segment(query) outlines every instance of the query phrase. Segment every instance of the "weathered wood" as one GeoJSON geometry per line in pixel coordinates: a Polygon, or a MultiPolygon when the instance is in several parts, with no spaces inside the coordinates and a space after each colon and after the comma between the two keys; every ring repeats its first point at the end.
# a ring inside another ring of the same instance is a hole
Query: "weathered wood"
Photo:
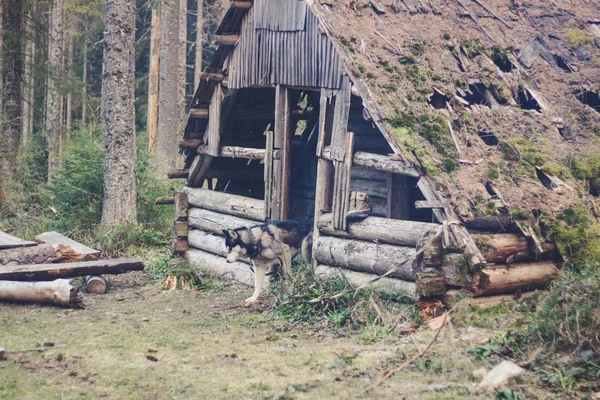
{"type": "Polygon", "coordinates": [[[61,246],[58,251],[64,253],[60,260],[68,260],[69,262],[76,261],[90,261],[100,259],[101,251],[91,248],[69,238],[57,232],[51,231],[40,234],[35,237],[36,242],[41,243],[45,243],[57,246],[61,246]]]}
{"type": "MultiPolygon", "coordinates": [[[[185,253],[185,257],[191,264],[200,268],[208,270],[211,273],[220,277],[227,278],[250,286],[254,286],[254,274],[251,270],[249,265],[239,262],[227,263],[225,258],[197,249],[190,249],[185,253]]],[[[269,282],[268,277],[265,280],[265,287],[268,287],[269,282]]]]}
{"type": "Polygon", "coordinates": [[[181,239],[186,238],[188,235],[189,230],[188,221],[174,221],[174,227],[173,231],[174,233],[174,237],[181,239]]]}
{"type": "MultiPolygon", "coordinates": [[[[225,237],[217,235],[197,229],[192,229],[189,233],[189,237],[188,239],[190,247],[208,252],[223,257],[227,257],[228,252],[225,243],[225,237]]],[[[238,261],[248,264],[252,264],[250,259],[240,259],[238,261]]]]}
{"type": "Polygon", "coordinates": [[[81,254],[75,251],[67,245],[59,244],[41,244],[36,246],[24,248],[18,248],[3,250],[0,251],[0,265],[14,265],[37,264],[44,264],[58,262],[71,262],[92,260],[98,258],[97,255],[91,255],[81,254]]]}
{"type": "Polygon", "coordinates": [[[419,298],[427,298],[437,296],[442,296],[446,291],[444,279],[439,273],[435,272],[423,272],[417,273],[416,288],[416,293],[419,298]]]}
{"type": "MultiPolygon", "coordinates": [[[[420,173],[411,165],[393,156],[385,156],[371,153],[361,152],[356,152],[353,157],[353,163],[356,165],[381,171],[394,173],[407,176],[415,177],[419,177],[420,173]]],[[[328,160],[332,160],[331,148],[327,147],[322,153],[322,157],[328,160]]]]}
{"type": "Polygon", "coordinates": [[[505,232],[515,233],[520,232],[518,228],[508,214],[501,214],[490,218],[486,216],[475,215],[471,218],[464,221],[465,226],[469,229],[475,230],[477,231],[494,233],[505,232]]]}
{"type": "MultiPolygon", "coordinates": [[[[244,168],[242,169],[214,169],[208,170],[204,177],[207,179],[263,179],[263,173],[260,169],[248,168],[244,168]]],[[[185,169],[173,170],[168,173],[168,179],[183,179],[187,178],[189,174],[189,170],[185,169]]]]}
{"type": "Polygon", "coordinates": [[[388,173],[387,186],[388,197],[387,202],[387,217],[397,219],[406,220],[410,220],[411,202],[410,189],[408,181],[409,178],[403,175],[388,173]]]}
{"type": "MultiPolygon", "coordinates": [[[[323,265],[317,265],[315,272],[316,276],[326,278],[342,276],[349,284],[352,287],[356,288],[364,285],[377,277],[377,275],[359,272],[323,265]]],[[[368,285],[377,291],[392,296],[397,296],[403,294],[405,294],[411,297],[415,296],[416,290],[416,283],[394,278],[390,278],[384,277],[368,285]]]]}
{"type": "MultiPolygon", "coordinates": [[[[258,160],[263,160],[265,157],[265,149],[247,148],[235,146],[222,146],[220,150],[219,156],[226,158],[240,158],[258,160]]],[[[208,148],[202,146],[197,149],[198,154],[208,155],[209,153],[208,148]]],[[[279,152],[274,153],[274,158],[279,158],[279,152]]]]}
{"type": "Polygon", "coordinates": [[[208,107],[203,107],[205,108],[191,108],[189,111],[189,118],[194,119],[208,119],[209,117],[209,111],[208,107]]]}
{"type": "Polygon", "coordinates": [[[187,187],[184,189],[188,196],[189,204],[198,207],[214,211],[262,222],[265,220],[265,208],[263,201],[236,195],[220,192],[197,188],[191,188],[187,187]]]}
{"type": "Polygon", "coordinates": [[[219,46],[232,46],[236,45],[239,40],[240,36],[236,34],[232,35],[215,35],[215,44],[219,46]]]}
{"type": "Polygon", "coordinates": [[[105,294],[108,289],[108,281],[102,276],[87,276],[85,282],[85,287],[87,292],[93,294],[105,294]]]}
{"type": "Polygon", "coordinates": [[[537,255],[530,242],[525,236],[514,234],[481,234],[470,233],[488,263],[507,263],[507,259],[511,263],[521,261],[546,260],[556,259],[558,255],[556,247],[553,243],[543,243],[543,253],[537,255]]]}
{"type": "Polygon", "coordinates": [[[188,194],[184,191],[174,191],[173,197],[174,199],[174,219],[176,220],[183,221],[187,220],[189,208],[188,199],[188,194]]]}
{"type": "Polygon", "coordinates": [[[245,10],[252,8],[253,4],[253,1],[249,1],[233,0],[235,1],[231,1],[230,6],[231,8],[240,9],[247,9],[245,10]]]}
{"type": "Polygon", "coordinates": [[[277,85],[275,91],[275,109],[274,132],[274,149],[280,152],[281,158],[274,157],[273,168],[273,184],[271,206],[272,209],[271,214],[272,219],[287,219],[289,211],[289,190],[291,166],[291,142],[292,134],[291,129],[289,92],[287,86],[277,85]]]}
{"type": "Polygon", "coordinates": [[[322,234],[346,238],[377,242],[401,246],[416,246],[423,236],[429,232],[434,232],[441,229],[441,225],[437,224],[403,220],[398,220],[376,217],[370,217],[358,222],[351,222],[348,227],[348,231],[342,231],[333,229],[331,222],[331,213],[327,213],[319,217],[317,225],[318,229],[322,234]]]}
{"type": "Polygon", "coordinates": [[[415,208],[418,209],[442,209],[444,208],[443,204],[438,201],[416,201],[415,204],[415,208]]]}
{"type": "Polygon", "coordinates": [[[348,76],[342,76],[342,84],[339,90],[333,92],[335,99],[333,115],[333,121],[331,135],[331,156],[334,161],[342,162],[346,159],[347,151],[348,120],[350,111],[351,99],[351,83],[348,76]]]}
{"type": "Polygon", "coordinates": [[[387,186],[387,182],[367,180],[361,180],[351,180],[350,185],[350,189],[353,191],[362,192],[367,194],[371,197],[387,198],[388,193],[387,186]]]}
{"type": "Polygon", "coordinates": [[[206,152],[202,154],[207,154],[214,157],[219,156],[221,137],[221,110],[223,99],[223,94],[222,85],[218,84],[214,89],[209,107],[209,118],[204,137],[204,145],[203,150],[206,152]]]}
{"type": "Polygon", "coordinates": [[[555,264],[551,262],[540,262],[536,263],[513,264],[509,266],[490,266],[486,267],[480,272],[474,275],[473,291],[475,296],[478,296],[513,292],[519,290],[525,291],[543,287],[559,276],[559,272],[555,264]]]}
{"type": "Polygon", "coordinates": [[[208,210],[194,207],[190,209],[188,222],[190,227],[200,229],[207,232],[219,235],[222,235],[223,230],[234,229],[241,227],[250,227],[259,224],[259,222],[208,210]]]}
{"type": "Polygon", "coordinates": [[[267,220],[272,218],[273,187],[273,175],[274,161],[273,157],[274,149],[274,135],[273,131],[269,130],[266,134],[266,142],[264,163],[264,167],[263,171],[264,175],[264,182],[265,188],[264,192],[266,216],[267,220]]]}
{"type": "Polygon", "coordinates": [[[519,293],[517,297],[513,294],[506,294],[496,295],[477,297],[473,298],[470,292],[463,290],[449,290],[444,295],[444,304],[449,308],[453,308],[458,303],[464,304],[475,308],[483,310],[498,306],[502,304],[523,299],[530,299],[536,291],[525,292],[519,293]]]}
{"type": "Polygon", "coordinates": [[[154,202],[155,205],[173,205],[175,202],[174,198],[170,196],[161,196],[163,197],[156,198],[154,202]]]}
{"type": "Polygon", "coordinates": [[[77,287],[71,285],[70,280],[66,279],[57,279],[49,282],[28,282],[0,281],[0,301],[14,302],[37,303],[48,304],[65,307],[77,307],[81,305],[82,300],[77,287]]]}
{"type": "Polygon", "coordinates": [[[409,260],[390,276],[412,281],[416,280],[419,267],[415,248],[395,246],[386,244],[378,244],[357,240],[321,236],[313,242],[313,256],[320,263],[332,266],[340,267],[362,272],[374,273],[380,275],[385,273],[395,266],[406,260],[409,260]]]}
{"type": "Polygon", "coordinates": [[[344,147],[345,151],[342,161],[335,159],[333,162],[335,170],[333,197],[332,203],[333,227],[336,229],[346,230],[347,226],[346,214],[348,213],[351,187],[350,189],[351,179],[350,179],[352,164],[352,157],[354,145],[354,132],[347,132],[344,147]]]}
{"type": "Polygon", "coordinates": [[[444,254],[444,250],[442,244],[443,239],[441,234],[434,238],[434,236],[439,232],[435,231],[430,231],[422,237],[419,242],[417,246],[418,249],[426,245],[428,246],[423,249],[421,264],[422,264],[422,268],[439,268],[442,263],[443,258],[444,254]]]}
{"type": "MultiPolygon", "coordinates": [[[[351,178],[352,180],[356,180],[360,179],[364,180],[375,181],[386,182],[387,178],[387,173],[382,171],[371,169],[354,164],[352,169],[351,178]]],[[[358,143],[355,144],[358,145],[358,143]]]]}
{"type": "Polygon", "coordinates": [[[0,232],[0,250],[5,249],[35,246],[36,244],[35,242],[27,241],[21,239],[10,235],[1,231],[0,232]]]}
{"type": "Polygon", "coordinates": [[[444,256],[441,266],[438,268],[447,285],[470,288],[473,283],[473,277],[471,272],[469,269],[467,261],[464,255],[459,253],[449,253],[444,256]]]}
{"type": "Polygon", "coordinates": [[[173,254],[180,255],[184,254],[189,248],[189,244],[187,238],[183,239],[177,238],[173,238],[171,244],[171,250],[173,254]]]}
{"type": "Polygon", "coordinates": [[[177,170],[172,170],[167,172],[167,177],[170,179],[187,179],[189,174],[189,170],[187,169],[175,169],[177,170]]]}
{"type": "Polygon", "coordinates": [[[0,280],[15,280],[28,281],[35,280],[39,281],[52,280],[59,278],[91,275],[112,274],[119,274],[131,271],[140,271],[144,269],[144,265],[142,259],[138,258],[130,258],[128,259],[100,260],[70,263],[50,264],[34,264],[4,267],[0,269],[0,280]]]}

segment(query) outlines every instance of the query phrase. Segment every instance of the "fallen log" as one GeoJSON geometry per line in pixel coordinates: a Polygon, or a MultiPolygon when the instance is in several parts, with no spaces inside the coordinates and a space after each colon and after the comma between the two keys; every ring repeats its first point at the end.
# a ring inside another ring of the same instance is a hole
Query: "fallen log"
{"type": "Polygon", "coordinates": [[[466,305],[483,310],[491,308],[508,302],[531,298],[536,291],[533,291],[520,293],[519,297],[514,294],[505,294],[477,297],[473,298],[470,292],[463,290],[449,290],[444,295],[444,303],[448,308],[452,308],[461,301],[466,305]]]}
{"type": "MultiPolygon", "coordinates": [[[[316,276],[320,276],[326,278],[338,276],[342,276],[353,288],[356,288],[366,284],[377,277],[377,275],[359,272],[323,265],[318,265],[315,271],[316,276]]],[[[416,292],[416,287],[415,283],[398,279],[384,277],[369,285],[377,291],[392,296],[397,296],[400,294],[405,294],[412,297],[416,292]]]]}
{"type": "MultiPolygon", "coordinates": [[[[189,263],[200,268],[208,270],[211,273],[220,277],[230,279],[247,285],[254,286],[254,274],[248,265],[240,262],[227,263],[225,258],[197,249],[190,249],[184,254],[189,263]]],[[[268,276],[265,280],[265,287],[268,287],[268,276]]]]}
{"type": "Polygon", "coordinates": [[[474,296],[508,293],[514,292],[518,290],[525,291],[544,287],[559,276],[559,272],[554,263],[550,262],[539,262],[535,263],[513,264],[509,266],[490,266],[486,267],[480,272],[474,274],[473,283],[473,290],[474,296]]]}
{"type": "Polygon", "coordinates": [[[71,285],[70,280],[66,279],[58,279],[50,282],[28,282],[0,281],[0,301],[16,302],[37,303],[49,304],[66,307],[77,307],[81,305],[82,300],[77,287],[71,285]]]}
{"type": "Polygon", "coordinates": [[[0,265],[13,265],[30,264],[51,263],[59,261],[61,259],[61,255],[59,246],[55,246],[48,244],[44,244],[31,247],[17,248],[6,250],[0,250],[0,265]]]}
{"type": "Polygon", "coordinates": [[[133,271],[140,271],[144,269],[143,259],[137,258],[126,259],[102,260],[70,263],[50,264],[35,264],[12,266],[4,267],[0,269],[0,280],[19,281],[45,281],[60,278],[91,275],[112,274],[118,274],[133,271]]]}
{"type": "Polygon", "coordinates": [[[324,236],[320,236],[313,242],[313,257],[320,263],[332,266],[350,269],[356,271],[382,275],[405,260],[409,260],[399,267],[391,276],[415,282],[419,266],[415,249],[408,247],[403,247],[384,244],[378,244],[357,240],[336,238],[324,236]]]}
{"type": "Polygon", "coordinates": [[[416,246],[420,239],[427,233],[441,228],[441,225],[437,224],[375,217],[369,217],[359,222],[350,222],[348,228],[348,232],[333,229],[331,222],[331,212],[323,215],[319,218],[318,225],[319,230],[322,234],[345,238],[349,238],[370,241],[377,241],[384,243],[402,246],[416,246]]]}
{"type": "Polygon", "coordinates": [[[541,260],[551,260],[557,258],[556,246],[552,243],[543,243],[542,245],[544,250],[541,254],[537,255],[526,236],[515,234],[493,234],[475,233],[471,232],[472,237],[488,263],[506,263],[508,259],[511,262],[541,260]]]}
{"type": "Polygon", "coordinates": [[[214,211],[259,221],[264,221],[266,215],[264,201],[237,195],[197,188],[192,188],[186,187],[185,190],[188,196],[189,204],[198,207],[214,211]]]}
{"type": "Polygon", "coordinates": [[[85,287],[87,292],[93,294],[106,294],[108,287],[108,283],[106,279],[102,276],[87,276],[85,282],[85,287]]]}
{"type": "Polygon", "coordinates": [[[62,246],[62,252],[66,254],[60,259],[63,262],[88,261],[99,260],[101,252],[98,250],[91,248],[69,238],[59,233],[53,231],[48,232],[36,236],[35,239],[37,243],[45,243],[58,246],[62,246]],[[67,252],[70,248],[70,253],[67,252]]]}
{"type": "Polygon", "coordinates": [[[200,229],[207,232],[219,235],[223,235],[223,230],[234,229],[241,227],[250,227],[259,224],[259,222],[216,212],[200,208],[195,207],[190,209],[189,214],[189,223],[190,227],[200,229]]]}

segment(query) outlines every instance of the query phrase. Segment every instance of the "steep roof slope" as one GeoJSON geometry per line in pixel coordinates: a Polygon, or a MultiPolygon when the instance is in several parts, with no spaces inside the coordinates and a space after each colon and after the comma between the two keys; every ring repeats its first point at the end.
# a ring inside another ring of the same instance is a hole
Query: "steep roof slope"
{"type": "MultiPolygon", "coordinates": [[[[462,218],[470,219],[475,211],[490,216],[497,212],[496,207],[527,210],[540,209],[553,216],[567,205],[585,200],[590,189],[589,183],[575,178],[600,177],[600,166],[588,165],[600,148],[600,103],[598,96],[600,77],[600,10],[596,0],[539,0],[447,0],[437,1],[415,0],[307,0],[346,60],[346,67],[355,84],[359,83],[371,93],[362,99],[383,116],[386,133],[396,151],[413,153],[435,179],[442,194],[454,203],[462,218]]],[[[600,185],[590,187],[593,194],[600,194],[600,185]]]]}

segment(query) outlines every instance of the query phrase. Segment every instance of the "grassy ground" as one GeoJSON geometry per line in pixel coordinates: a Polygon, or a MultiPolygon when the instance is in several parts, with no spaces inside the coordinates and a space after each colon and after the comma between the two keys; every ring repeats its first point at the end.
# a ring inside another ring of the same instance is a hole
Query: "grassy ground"
{"type": "MultiPolygon", "coordinates": [[[[239,307],[251,288],[224,282],[213,282],[207,291],[164,291],[145,274],[131,273],[116,278],[109,293],[105,295],[85,295],[86,309],[68,310],[40,306],[0,303],[0,346],[7,349],[6,360],[0,362],[0,399],[180,399],[199,398],[222,399],[343,399],[347,398],[414,399],[494,398],[473,391],[472,371],[482,366],[490,367],[489,360],[476,361],[466,350],[480,345],[492,334],[492,330],[472,327],[444,329],[438,341],[426,356],[379,387],[373,388],[385,371],[395,368],[424,348],[433,339],[433,332],[423,327],[415,331],[399,329],[388,335],[371,335],[372,326],[361,330],[337,329],[326,324],[291,324],[273,315],[270,300],[250,309],[239,307]]],[[[547,396],[530,385],[521,384],[516,387],[533,398],[547,396]]]]}

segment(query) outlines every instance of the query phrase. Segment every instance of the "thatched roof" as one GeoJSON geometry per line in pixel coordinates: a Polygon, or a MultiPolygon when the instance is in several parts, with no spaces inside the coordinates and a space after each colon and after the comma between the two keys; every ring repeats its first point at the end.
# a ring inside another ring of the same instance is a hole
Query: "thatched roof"
{"type": "Polygon", "coordinates": [[[359,83],[370,92],[365,102],[372,114],[381,114],[386,136],[397,153],[413,154],[438,184],[438,189],[454,204],[461,217],[469,218],[475,209],[488,216],[496,212],[491,201],[500,206],[503,200],[509,209],[540,210],[553,215],[567,205],[589,199],[589,184],[574,177],[573,166],[578,177],[590,177],[590,171],[577,171],[599,150],[600,122],[600,104],[598,97],[600,70],[600,10],[595,0],[530,0],[526,2],[503,0],[447,0],[437,1],[415,0],[308,0],[312,10],[318,15],[346,61],[346,68],[355,84],[359,83]]]}

